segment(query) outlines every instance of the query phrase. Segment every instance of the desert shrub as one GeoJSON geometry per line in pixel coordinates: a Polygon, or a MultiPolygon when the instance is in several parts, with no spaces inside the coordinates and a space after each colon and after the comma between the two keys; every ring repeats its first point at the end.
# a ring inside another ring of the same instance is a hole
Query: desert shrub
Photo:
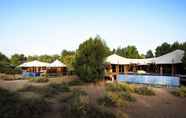
{"type": "Polygon", "coordinates": [[[70,90],[69,86],[68,85],[64,83],[62,84],[61,84],[54,83],[50,84],[46,86],[41,87],[39,86],[27,85],[23,88],[18,91],[25,92],[34,92],[39,94],[43,96],[44,97],[52,97],[52,96],[60,93],[61,92],[69,92],[70,90]]]}
{"type": "Polygon", "coordinates": [[[147,87],[139,87],[135,89],[135,93],[139,94],[140,95],[153,96],[155,95],[155,93],[151,88],[147,87]]]}
{"type": "Polygon", "coordinates": [[[30,78],[29,81],[39,83],[45,83],[49,81],[49,79],[44,77],[40,77],[36,78],[30,78]]]}
{"type": "Polygon", "coordinates": [[[35,98],[29,98],[23,99],[18,93],[9,91],[9,90],[4,89],[0,88],[0,118],[40,118],[43,113],[47,111],[49,111],[49,105],[44,99],[39,97],[35,98]]]}
{"type": "Polygon", "coordinates": [[[135,88],[134,86],[124,83],[110,83],[112,84],[107,84],[106,86],[106,90],[111,91],[121,91],[130,92],[134,92],[135,88]]]}
{"type": "Polygon", "coordinates": [[[66,118],[126,118],[124,117],[119,117],[119,115],[116,113],[115,113],[109,109],[102,106],[98,106],[95,104],[91,104],[88,96],[83,93],[85,92],[79,91],[76,92],[74,91],[71,98],[67,100],[61,109],[61,116],[66,118]],[[118,117],[116,116],[118,115],[118,117]]]}
{"type": "Polygon", "coordinates": [[[8,81],[14,80],[18,80],[23,79],[19,77],[19,78],[14,75],[1,74],[0,77],[0,79],[8,81]]]}
{"type": "Polygon", "coordinates": [[[116,93],[112,92],[106,92],[104,96],[100,98],[98,98],[98,104],[105,106],[109,106],[120,107],[126,106],[127,104],[126,100],[125,100],[123,95],[121,93],[117,92],[116,93]]]}
{"type": "Polygon", "coordinates": [[[132,96],[130,92],[122,92],[120,93],[124,100],[125,99],[127,101],[132,102],[136,101],[135,97],[132,96]]]}
{"type": "Polygon", "coordinates": [[[15,92],[11,92],[5,89],[0,88],[0,118],[15,118],[16,112],[17,102],[19,98],[17,94],[15,92]]]}
{"type": "Polygon", "coordinates": [[[50,109],[49,103],[47,102],[46,101],[44,98],[40,97],[34,98],[35,97],[31,98],[27,98],[21,99],[22,100],[18,103],[20,104],[17,104],[16,112],[17,116],[21,117],[22,118],[40,118],[43,114],[44,113],[49,111],[50,109]]]}
{"type": "Polygon", "coordinates": [[[84,82],[78,79],[74,80],[73,80],[69,82],[68,81],[68,85],[73,86],[77,85],[81,85],[85,83],[84,82]]]}
{"type": "Polygon", "coordinates": [[[171,93],[176,96],[185,97],[186,97],[186,86],[181,86],[181,87],[176,90],[177,91],[172,91],[171,93]]]}

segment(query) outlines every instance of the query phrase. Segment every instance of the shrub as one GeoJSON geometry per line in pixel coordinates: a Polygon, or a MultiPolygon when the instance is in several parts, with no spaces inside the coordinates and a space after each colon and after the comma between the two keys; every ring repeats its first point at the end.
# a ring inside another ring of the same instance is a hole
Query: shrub
{"type": "Polygon", "coordinates": [[[15,80],[19,80],[23,78],[18,77],[20,78],[16,78],[16,76],[15,75],[11,75],[1,74],[0,77],[0,79],[8,81],[15,80]]]}
{"type": "Polygon", "coordinates": [[[68,81],[68,85],[73,86],[77,85],[81,85],[85,83],[84,82],[78,79],[74,80],[73,80],[69,82],[68,81]]]}
{"type": "Polygon", "coordinates": [[[0,88],[0,118],[40,118],[43,113],[49,111],[49,105],[44,99],[39,97],[35,98],[29,98],[21,99],[21,97],[18,93],[9,91],[4,89],[0,88]]]}
{"type": "Polygon", "coordinates": [[[21,100],[19,104],[18,103],[16,110],[17,108],[16,112],[18,113],[16,113],[19,117],[24,118],[39,118],[43,115],[42,114],[50,110],[50,106],[49,106],[48,102],[46,102],[44,98],[40,97],[36,97],[38,98],[25,98],[21,100]]]}
{"type": "Polygon", "coordinates": [[[107,84],[106,89],[106,90],[111,91],[120,91],[118,92],[122,91],[129,92],[134,92],[135,89],[134,86],[124,83],[110,83],[112,84],[107,84]]]}
{"type": "Polygon", "coordinates": [[[49,79],[44,77],[39,77],[37,78],[31,78],[30,81],[33,82],[40,83],[44,83],[49,81],[49,79]]]}
{"type": "Polygon", "coordinates": [[[147,87],[140,87],[135,89],[135,93],[139,94],[140,95],[154,96],[155,94],[155,93],[151,88],[147,87]]]}
{"type": "Polygon", "coordinates": [[[67,118],[126,118],[124,117],[120,117],[121,115],[122,114],[118,115],[119,114],[115,113],[110,109],[100,106],[94,105],[96,104],[91,104],[88,96],[85,95],[84,92],[77,90],[80,91],[76,93],[75,90],[73,93],[71,99],[67,99],[69,100],[65,102],[65,103],[61,109],[61,116],[67,118]]]}
{"type": "Polygon", "coordinates": [[[186,87],[185,86],[181,86],[180,88],[175,91],[172,92],[173,95],[182,97],[186,97],[186,87]]]}
{"type": "Polygon", "coordinates": [[[121,94],[117,92],[118,93],[110,92],[106,92],[104,96],[98,99],[98,104],[105,106],[109,106],[122,107],[127,105],[127,104],[123,96],[121,95],[123,94],[121,94]]]}
{"type": "Polygon", "coordinates": [[[5,89],[0,88],[0,118],[15,118],[16,112],[17,102],[19,98],[17,94],[15,92],[11,92],[5,89]]]}

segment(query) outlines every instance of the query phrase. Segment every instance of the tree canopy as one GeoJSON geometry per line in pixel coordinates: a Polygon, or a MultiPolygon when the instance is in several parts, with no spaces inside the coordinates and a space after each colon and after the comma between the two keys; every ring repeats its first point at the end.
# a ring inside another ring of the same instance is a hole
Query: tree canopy
{"type": "Polygon", "coordinates": [[[145,58],[153,58],[154,56],[152,52],[152,50],[148,50],[145,56],[145,58]]]}
{"type": "Polygon", "coordinates": [[[129,44],[129,46],[122,48],[120,47],[115,50],[112,51],[119,55],[124,57],[131,58],[137,58],[135,59],[140,58],[142,58],[138,52],[137,48],[135,46],[131,45],[131,47],[129,44]]]}
{"type": "Polygon", "coordinates": [[[74,66],[77,74],[83,80],[88,82],[91,81],[95,81],[101,79],[103,79],[104,75],[104,68],[103,63],[106,56],[110,53],[109,49],[103,40],[98,36],[94,38],[90,38],[81,44],[80,45],[76,53],[74,66]]]}
{"type": "Polygon", "coordinates": [[[25,54],[15,54],[11,56],[10,60],[11,64],[15,65],[16,66],[17,66],[27,61],[27,57],[25,56],[23,55],[25,54]]]}

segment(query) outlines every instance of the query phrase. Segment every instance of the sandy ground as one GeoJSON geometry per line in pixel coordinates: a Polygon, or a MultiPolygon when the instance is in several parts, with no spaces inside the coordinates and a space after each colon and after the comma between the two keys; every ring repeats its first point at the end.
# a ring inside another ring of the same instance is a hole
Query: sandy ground
{"type": "MultiPolygon", "coordinates": [[[[171,94],[170,93],[171,88],[165,88],[161,87],[163,88],[152,88],[155,90],[156,96],[149,96],[133,95],[135,96],[137,101],[135,102],[129,103],[129,104],[126,109],[125,107],[123,110],[127,113],[129,118],[186,118],[186,98],[176,97],[171,94]]],[[[103,94],[104,90],[104,83],[100,83],[102,84],[96,85],[93,84],[82,86],[79,87],[81,88],[87,92],[91,97],[92,95],[91,99],[94,101],[95,100],[97,96],[101,96],[103,94]]],[[[6,88],[11,90],[15,90],[24,86],[29,83],[28,80],[22,80],[8,81],[0,80],[0,87],[6,88]]],[[[54,118],[58,118],[59,116],[59,111],[60,104],[56,105],[54,102],[53,107],[53,113],[49,113],[47,116],[47,118],[51,118],[50,117],[54,118]]]]}
{"type": "Polygon", "coordinates": [[[170,93],[170,89],[166,88],[154,88],[156,93],[156,96],[145,96],[135,95],[135,96],[137,99],[137,101],[133,103],[130,103],[126,110],[125,110],[128,114],[129,118],[186,118],[186,98],[184,98],[176,97],[171,94],[170,93]]]}

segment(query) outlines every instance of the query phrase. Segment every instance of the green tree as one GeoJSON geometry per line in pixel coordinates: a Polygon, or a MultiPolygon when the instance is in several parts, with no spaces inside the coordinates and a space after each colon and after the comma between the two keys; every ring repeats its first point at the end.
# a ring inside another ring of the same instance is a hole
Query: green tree
{"type": "Polygon", "coordinates": [[[32,56],[29,56],[27,57],[27,61],[31,61],[38,60],[40,58],[36,55],[32,56]]]}
{"type": "Polygon", "coordinates": [[[0,52],[0,62],[3,63],[9,63],[9,61],[8,57],[7,57],[3,54],[0,52]]]}
{"type": "Polygon", "coordinates": [[[152,50],[148,50],[145,56],[145,58],[153,58],[154,56],[152,52],[152,50]]]}
{"type": "Polygon", "coordinates": [[[122,47],[117,48],[116,53],[117,54],[124,57],[129,58],[142,58],[139,54],[137,48],[134,46],[130,46],[130,45],[124,48],[120,48],[122,47]]]}
{"type": "Polygon", "coordinates": [[[104,78],[104,68],[103,63],[106,56],[108,56],[109,51],[107,50],[109,49],[106,45],[104,41],[98,36],[94,38],[89,38],[89,40],[87,40],[81,44],[80,45],[76,53],[74,66],[77,74],[81,79],[88,82],[93,81],[99,80],[104,78]]]}
{"type": "Polygon", "coordinates": [[[52,62],[55,60],[52,56],[48,55],[42,55],[38,57],[38,59],[39,61],[51,63],[52,62]]]}
{"type": "Polygon", "coordinates": [[[60,59],[66,66],[67,64],[67,66],[69,70],[73,70],[74,69],[73,66],[75,55],[75,51],[73,51],[63,50],[61,54],[61,59],[60,59]]]}
{"type": "Polygon", "coordinates": [[[25,62],[27,59],[24,55],[25,54],[15,54],[13,55],[12,55],[10,60],[11,64],[15,65],[16,66],[17,66],[25,62]]]}
{"type": "Polygon", "coordinates": [[[165,42],[166,43],[164,43],[156,48],[156,52],[155,53],[156,57],[161,56],[168,53],[172,51],[171,46],[171,45],[165,42]]]}

